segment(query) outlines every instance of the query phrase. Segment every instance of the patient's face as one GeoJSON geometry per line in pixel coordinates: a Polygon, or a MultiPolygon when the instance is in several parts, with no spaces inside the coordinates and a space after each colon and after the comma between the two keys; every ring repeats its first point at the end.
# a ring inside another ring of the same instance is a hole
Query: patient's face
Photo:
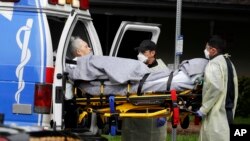
{"type": "Polygon", "coordinates": [[[77,51],[79,55],[80,56],[84,56],[89,54],[89,52],[90,54],[92,50],[85,41],[82,41],[81,46],[81,48],[77,51]]]}

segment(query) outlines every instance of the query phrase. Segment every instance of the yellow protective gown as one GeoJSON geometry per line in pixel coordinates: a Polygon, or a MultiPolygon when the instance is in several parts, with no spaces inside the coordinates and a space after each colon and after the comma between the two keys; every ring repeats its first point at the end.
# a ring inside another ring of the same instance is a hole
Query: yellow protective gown
{"type": "MultiPolygon", "coordinates": [[[[228,124],[225,106],[227,91],[227,84],[228,76],[227,65],[225,59],[223,55],[219,55],[209,61],[208,65],[206,66],[204,79],[204,83],[202,97],[202,104],[200,108],[200,110],[205,116],[203,117],[202,124],[200,132],[199,141],[229,141],[230,139],[230,129],[228,124]]],[[[235,95],[234,102],[233,115],[234,117],[238,95],[238,81],[236,73],[234,66],[233,65],[233,70],[234,78],[233,78],[235,89],[235,95]]]]}

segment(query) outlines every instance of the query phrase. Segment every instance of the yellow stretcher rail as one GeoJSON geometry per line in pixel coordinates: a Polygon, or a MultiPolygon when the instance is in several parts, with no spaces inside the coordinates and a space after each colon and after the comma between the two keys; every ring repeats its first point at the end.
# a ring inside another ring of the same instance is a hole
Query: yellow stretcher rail
{"type": "MultiPolygon", "coordinates": [[[[127,95],[123,96],[118,95],[114,96],[115,98],[115,113],[111,113],[110,111],[109,102],[108,96],[97,96],[86,98],[88,97],[82,98],[76,98],[76,102],[79,106],[80,105],[84,106],[84,110],[80,115],[81,120],[83,118],[89,113],[95,112],[100,114],[105,117],[111,117],[112,115],[116,115],[120,117],[139,117],[143,118],[154,117],[164,117],[171,116],[172,101],[170,92],[148,92],[143,95],[139,96],[135,93],[131,93],[127,95]]],[[[188,97],[191,99],[196,96],[198,96],[196,94],[192,94],[192,90],[186,90],[178,93],[177,95],[177,97],[188,97]]],[[[183,105],[186,106],[180,100],[179,105],[180,108],[182,104],[183,105]]]]}
{"type": "MultiPolygon", "coordinates": [[[[76,104],[80,106],[81,112],[79,112],[78,123],[81,124],[84,122],[84,119],[89,117],[88,114],[95,113],[101,118],[101,122],[106,123],[110,120],[107,119],[112,119],[111,121],[117,120],[117,118],[128,118],[126,117],[135,118],[144,118],[161,117],[165,117],[172,120],[172,127],[176,127],[179,122],[182,127],[188,128],[189,121],[187,125],[187,120],[189,120],[189,116],[192,112],[192,109],[189,109],[189,105],[188,102],[197,100],[197,96],[202,96],[196,93],[192,90],[184,90],[186,91],[178,92],[174,91],[174,93],[168,91],[160,92],[146,92],[141,95],[137,95],[137,93],[129,93],[126,95],[103,95],[103,94],[96,96],[90,95],[83,98],[76,98],[75,100],[76,104]],[[110,104],[110,102],[113,103],[113,108],[110,104]],[[109,100],[112,98],[112,101],[109,100]]],[[[115,123],[114,123],[110,123],[113,127],[115,123]]]]}
{"type": "Polygon", "coordinates": [[[156,105],[152,105],[148,106],[147,105],[141,106],[137,106],[133,105],[130,103],[126,103],[121,105],[120,105],[116,107],[116,113],[114,114],[110,113],[110,108],[104,108],[95,110],[91,108],[88,108],[87,111],[89,113],[95,112],[101,114],[106,117],[110,117],[112,115],[118,115],[120,117],[142,117],[146,118],[150,117],[165,116],[169,115],[170,111],[170,108],[166,108],[160,107],[156,105]],[[136,112],[129,113],[127,112],[131,110],[136,111],[138,112],[134,113],[136,112]],[[155,112],[149,112],[149,110],[153,110],[155,112]],[[142,112],[143,111],[145,112],[142,112]]]}
{"type": "MultiPolygon", "coordinates": [[[[161,116],[165,115],[166,117],[169,113],[169,110],[165,109],[161,110],[155,112],[149,113],[145,112],[147,113],[119,113],[119,117],[128,117],[141,118],[139,117],[143,118],[141,117],[145,118],[154,117],[161,116]]],[[[110,117],[113,115],[110,113],[105,113],[104,116],[106,117],[110,117]]]]}

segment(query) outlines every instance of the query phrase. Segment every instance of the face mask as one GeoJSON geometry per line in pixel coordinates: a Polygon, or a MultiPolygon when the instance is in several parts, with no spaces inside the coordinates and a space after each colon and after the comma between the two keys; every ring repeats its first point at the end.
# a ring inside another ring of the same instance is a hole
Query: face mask
{"type": "Polygon", "coordinates": [[[209,55],[209,51],[208,53],[207,49],[205,49],[204,52],[206,58],[209,59],[210,59],[209,55]]]}
{"type": "Polygon", "coordinates": [[[141,53],[140,52],[137,56],[138,60],[145,63],[148,59],[148,58],[141,53]]]}

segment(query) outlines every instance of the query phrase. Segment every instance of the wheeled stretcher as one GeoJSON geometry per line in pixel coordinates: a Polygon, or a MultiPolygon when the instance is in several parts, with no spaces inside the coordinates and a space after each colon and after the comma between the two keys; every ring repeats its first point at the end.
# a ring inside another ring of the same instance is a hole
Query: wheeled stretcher
{"type": "Polygon", "coordinates": [[[199,58],[183,61],[178,69],[174,71],[167,69],[155,72],[150,72],[147,66],[141,62],[129,59],[120,58],[104,57],[89,55],[77,59],[77,64],[75,68],[68,68],[69,76],[70,80],[74,80],[74,85],[78,92],[75,92],[77,96],[75,99],[75,103],[80,107],[78,124],[79,123],[83,122],[85,118],[91,113],[96,113],[103,123],[107,117],[111,120],[111,131],[115,132],[116,120],[117,118],[130,117],[142,118],[157,117],[172,117],[174,127],[183,119],[179,117],[186,117],[192,110],[194,103],[200,103],[200,94],[195,83],[198,78],[202,77],[207,60],[199,58]],[[127,68],[123,66],[127,64],[127,68]]]}
{"type": "Polygon", "coordinates": [[[141,91],[131,92],[131,84],[127,82],[126,90],[126,94],[122,94],[112,93],[108,94],[104,93],[106,87],[103,80],[98,80],[102,84],[99,87],[99,94],[89,94],[79,87],[79,83],[81,85],[85,82],[79,81],[75,86],[75,94],[77,94],[75,101],[77,105],[80,105],[81,109],[81,113],[79,114],[78,123],[82,123],[87,115],[91,113],[96,113],[100,118],[102,123],[107,122],[107,119],[109,119],[111,127],[110,128],[110,134],[115,135],[117,128],[117,122],[118,118],[123,118],[127,117],[136,118],[164,117],[172,119],[172,126],[175,127],[180,123],[183,128],[188,128],[188,123],[185,118],[191,113],[194,108],[199,106],[201,99],[201,83],[195,84],[194,89],[188,89],[181,91],[176,91],[175,89],[162,91],[141,91]]]}

